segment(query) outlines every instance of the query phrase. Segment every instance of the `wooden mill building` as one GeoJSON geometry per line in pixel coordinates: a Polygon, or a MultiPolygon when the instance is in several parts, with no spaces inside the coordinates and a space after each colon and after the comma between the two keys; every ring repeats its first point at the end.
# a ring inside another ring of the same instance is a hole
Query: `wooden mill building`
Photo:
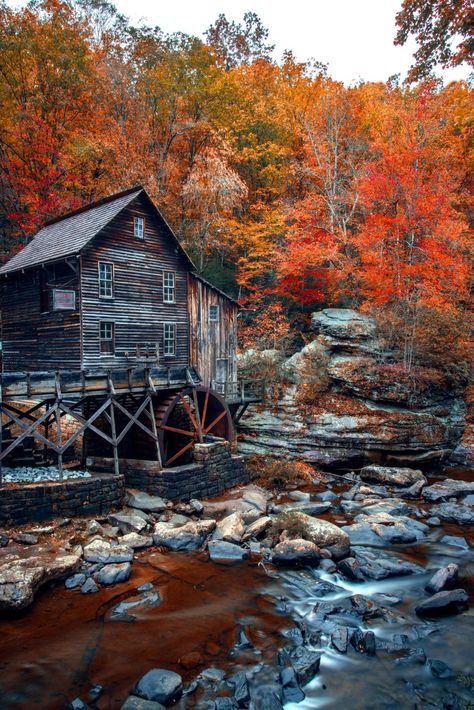
{"type": "Polygon", "coordinates": [[[138,187],[115,194],[45,224],[24,248],[0,269],[3,359],[1,408],[8,421],[4,426],[0,457],[6,460],[15,447],[30,436],[57,453],[60,466],[63,452],[76,441],[61,439],[61,419],[66,414],[77,419],[79,435],[84,433],[85,455],[112,449],[117,471],[120,458],[157,460],[164,467],[188,461],[195,442],[214,436],[232,440],[232,421],[255,396],[247,388],[248,396],[243,396],[237,381],[236,356],[238,303],[195,273],[195,266],[144,188],[138,187]],[[15,405],[15,399],[36,402],[26,414],[15,405]],[[54,443],[48,435],[48,428],[53,422],[60,434],[54,443]],[[14,438],[11,433],[12,424],[20,428],[22,436],[14,438]]]}

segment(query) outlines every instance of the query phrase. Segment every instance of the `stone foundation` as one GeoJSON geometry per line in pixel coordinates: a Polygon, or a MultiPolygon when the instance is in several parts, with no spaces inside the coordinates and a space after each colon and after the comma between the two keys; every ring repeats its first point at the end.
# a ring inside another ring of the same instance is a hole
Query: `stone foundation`
{"type": "MultiPolygon", "coordinates": [[[[158,462],[126,459],[120,459],[120,469],[124,476],[127,487],[134,488],[172,500],[188,500],[192,498],[213,497],[238,484],[250,482],[246,472],[243,456],[232,455],[230,443],[223,441],[210,443],[196,444],[194,451],[194,462],[179,467],[160,469],[158,462]]],[[[113,463],[112,459],[96,459],[88,460],[88,465],[112,471],[113,463]]]]}
{"type": "Polygon", "coordinates": [[[108,514],[112,510],[122,507],[124,500],[124,475],[99,474],[89,478],[70,479],[62,482],[46,482],[31,484],[26,484],[22,486],[7,484],[0,488],[0,527],[13,527],[28,523],[45,521],[58,517],[93,516],[98,517],[108,514]]]}

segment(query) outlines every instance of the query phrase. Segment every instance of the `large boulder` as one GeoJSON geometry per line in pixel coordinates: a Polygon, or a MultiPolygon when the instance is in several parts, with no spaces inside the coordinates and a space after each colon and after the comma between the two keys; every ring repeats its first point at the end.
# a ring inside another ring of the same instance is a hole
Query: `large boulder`
{"type": "Polygon", "coordinates": [[[23,559],[10,559],[0,566],[0,611],[17,611],[25,608],[32,603],[36,592],[40,587],[49,582],[66,577],[76,570],[80,562],[80,557],[72,554],[60,554],[53,556],[44,552],[37,555],[23,559]]]}
{"type": "Polygon", "coordinates": [[[443,481],[426,487],[423,492],[423,497],[430,502],[434,502],[455,498],[474,493],[474,482],[451,479],[446,479],[443,481]]]}
{"type": "Polygon", "coordinates": [[[364,341],[370,341],[374,338],[376,329],[375,321],[371,318],[356,311],[351,309],[333,308],[328,308],[321,311],[313,313],[311,318],[313,330],[345,348],[350,344],[352,345],[364,341]]]}
{"type": "Polygon", "coordinates": [[[207,536],[215,529],[216,525],[215,520],[202,520],[196,522],[192,521],[178,527],[174,527],[172,523],[160,522],[155,525],[153,537],[154,544],[158,546],[162,546],[174,551],[183,551],[196,550],[202,546],[207,536]]]}
{"type": "Polygon", "coordinates": [[[240,421],[240,450],[245,454],[279,455],[301,459],[314,464],[341,467],[359,466],[372,462],[412,466],[444,461],[459,443],[465,427],[465,404],[461,394],[442,372],[431,369],[418,368],[415,388],[412,377],[398,364],[382,359],[380,345],[375,338],[375,322],[368,317],[348,309],[326,309],[313,315],[313,326],[318,332],[317,338],[280,365],[281,394],[277,404],[272,400],[263,407],[250,407],[240,421]]]}
{"type": "Polygon", "coordinates": [[[426,480],[421,471],[408,468],[392,467],[386,467],[374,464],[362,468],[359,475],[362,480],[371,483],[380,483],[384,485],[399,487],[410,487],[416,483],[422,482],[426,483],[426,480]]]}
{"type": "Polygon", "coordinates": [[[302,538],[313,543],[319,548],[323,548],[329,551],[331,555],[334,559],[340,559],[349,555],[350,551],[350,540],[348,534],[340,528],[332,523],[300,512],[291,512],[292,526],[292,530],[298,530],[298,532],[287,532],[287,537],[294,539],[302,538]]]}

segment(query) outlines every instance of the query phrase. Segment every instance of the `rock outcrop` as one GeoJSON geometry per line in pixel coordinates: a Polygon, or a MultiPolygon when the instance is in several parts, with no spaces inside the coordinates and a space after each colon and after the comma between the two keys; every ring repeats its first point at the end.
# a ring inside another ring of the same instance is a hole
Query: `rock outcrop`
{"type": "Polygon", "coordinates": [[[316,464],[343,467],[374,463],[417,465],[444,461],[459,443],[465,427],[465,407],[461,392],[456,391],[443,373],[433,370],[417,370],[416,378],[406,375],[400,366],[383,357],[381,342],[377,341],[375,321],[350,309],[326,309],[313,315],[312,322],[317,336],[299,352],[281,363],[273,350],[270,354],[282,384],[279,398],[259,407],[251,406],[240,422],[240,452],[290,456],[316,464]]]}

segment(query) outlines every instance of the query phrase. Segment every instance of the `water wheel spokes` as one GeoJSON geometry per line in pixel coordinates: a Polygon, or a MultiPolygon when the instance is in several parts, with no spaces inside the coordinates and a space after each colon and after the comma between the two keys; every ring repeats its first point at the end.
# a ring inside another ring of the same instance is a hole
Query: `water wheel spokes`
{"type": "Polygon", "coordinates": [[[160,449],[163,465],[168,466],[190,462],[192,450],[196,443],[204,442],[206,436],[215,436],[231,442],[233,435],[233,425],[229,409],[224,399],[216,392],[205,387],[189,387],[164,401],[157,409],[157,420],[160,449]]]}

